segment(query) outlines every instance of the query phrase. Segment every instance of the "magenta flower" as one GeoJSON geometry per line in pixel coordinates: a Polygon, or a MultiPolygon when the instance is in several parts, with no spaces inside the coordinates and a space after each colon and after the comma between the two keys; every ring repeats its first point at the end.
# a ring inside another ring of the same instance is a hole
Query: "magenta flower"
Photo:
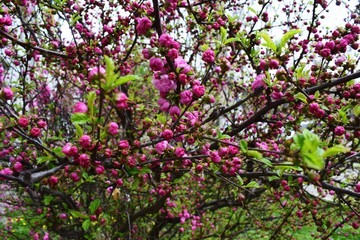
{"type": "Polygon", "coordinates": [[[159,41],[160,45],[164,47],[170,48],[174,41],[171,36],[165,33],[164,33],[160,36],[159,41]]]}
{"type": "Polygon", "coordinates": [[[44,128],[48,125],[47,124],[45,121],[41,120],[40,119],[37,123],[37,126],[40,128],[44,128]]]}
{"type": "Polygon", "coordinates": [[[78,159],[79,164],[83,167],[86,168],[90,166],[90,157],[86,154],[81,154],[78,159]]]}
{"type": "Polygon", "coordinates": [[[335,126],[334,133],[335,135],[340,136],[344,134],[345,132],[345,128],[342,126],[337,126],[336,128],[335,126]]]}
{"type": "Polygon", "coordinates": [[[165,74],[161,76],[160,79],[158,79],[154,78],[153,81],[152,81],[156,89],[163,93],[167,93],[172,90],[175,90],[177,86],[175,81],[169,79],[167,74],[165,74]]]}
{"type": "Polygon", "coordinates": [[[279,64],[278,60],[274,59],[271,59],[269,62],[269,68],[271,69],[275,69],[279,68],[279,64]]]}
{"type": "Polygon", "coordinates": [[[141,18],[136,19],[138,23],[137,27],[136,25],[136,30],[139,35],[145,35],[150,28],[151,28],[152,24],[152,23],[149,18],[145,17],[141,18]]]}
{"type": "Polygon", "coordinates": [[[94,80],[100,76],[104,76],[106,72],[106,71],[103,67],[99,66],[101,67],[95,67],[89,70],[88,77],[89,80],[94,80]]]}
{"type": "Polygon", "coordinates": [[[25,117],[20,117],[18,120],[19,127],[20,125],[22,128],[26,128],[28,125],[29,124],[29,120],[25,117]]]}
{"type": "Polygon", "coordinates": [[[73,113],[86,113],[88,110],[88,108],[86,104],[82,102],[78,102],[75,106],[73,110],[73,113]]]}
{"type": "Polygon", "coordinates": [[[82,148],[89,148],[91,145],[91,137],[87,135],[83,135],[79,140],[79,144],[80,144],[82,148]]]}
{"type": "Polygon", "coordinates": [[[30,130],[30,135],[33,137],[38,137],[40,135],[41,131],[39,128],[35,127],[30,130]]]}
{"type": "Polygon", "coordinates": [[[13,170],[14,168],[15,172],[19,172],[22,171],[22,167],[23,167],[21,163],[20,162],[16,162],[13,167],[13,170]]]}
{"type": "Polygon", "coordinates": [[[267,77],[263,74],[259,74],[261,75],[258,75],[255,79],[252,84],[252,90],[255,91],[258,89],[262,88],[266,89],[267,87],[266,83],[262,80],[267,77]]]}
{"type": "Polygon", "coordinates": [[[118,134],[119,130],[119,128],[118,124],[114,122],[110,122],[108,128],[107,132],[111,135],[115,135],[118,134]]]}
{"type": "Polygon", "coordinates": [[[167,141],[164,141],[160,142],[155,145],[155,149],[158,154],[164,154],[164,152],[168,147],[169,145],[167,141]]]}
{"type": "Polygon", "coordinates": [[[181,109],[180,108],[176,106],[172,106],[171,108],[170,106],[169,113],[171,116],[180,116],[181,113],[181,109]]]}
{"type": "Polygon", "coordinates": [[[259,69],[261,70],[265,70],[267,65],[266,61],[262,59],[261,59],[259,63],[259,69]]]}
{"type": "Polygon", "coordinates": [[[122,149],[128,149],[129,148],[129,144],[127,140],[120,140],[118,146],[122,149]]]}
{"type": "Polygon", "coordinates": [[[125,93],[121,92],[115,95],[115,101],[116,107],[120,109],[124,109],[128,107],[127,103],[128,99],[128,98],[125,93]]]}
{"type": "Polygon", "coordinates": [[[174,152],[177,157],[179,158],[185,155],[185,151],[184,148],[180,147],[177,147],[174,152]]]}
{"type": "Polygon", "coordinates": [[[11,88],[5,87],[4,88],[2,91],[2,94],[0,94],[4,96],[3,97],[7,100],[11,100],[13,98],[14,94],[11,88]]]}
{"type": "Polygon", "coordinates": [[[164,65],[163,61],[159,58],[156,58],[154,57],[150,59],[150,68],[154,71],[160,71],[164,66],[164,65]]]}
{"type": "Polygon", "coordinates": [[[217,151],[212,151],[214,152],[211,152],[210,156],[211,160],[215,163],[219,163],[221,161],[221,157],[219,155],[217,151]]]}
{"type": "Polygon", "coordinates": [[[161,98],[158,100],[158,104],[159,106],[161,111],[168,111],[170,107],[170,103],[165,99],[161,98]]]}
{"type": "Polygon", "coordinates": [[[143,57],[146,59],[150,59],[151,57],[151,51],[148,49],[146,48],[142,50],[143,57]]]}
{"type": "Polygon", "coordinates": [[[205,87],[202,85],[193,85],[192,90],[194,94],[196,97],[200,97],[204,95],[205,91],[205,87]]]}
{"type": "Polygon", "coordinates": [[[180,93],[180,103],[186,105],[190,103],[191,103],[192,99],[192,97],[193,93],[189,90],[186,90],[180,93]]]}
{"type": "Polygon", "coordinates": [[[50,176],[49,179],[49,183],[52,185],[56,185],[58,182],[59,181],[57,177],[55,176],[50,176]]]}
{"type": "Polygon", "coordinates": [[[215,54],[213,50],[211,49],[206,50],[203,54],[202,58],[205,62],[209,63],[213,63],[215,60],[215,54]]]}
{"type": "Polygon", "coordinates": [[[105,171],[105,167],[101,165],[100,165],[96,167],[95,170],[96,174],[98,174],[99,175],[104,173],[105,171]]]}
{"type": "Polygon", "coordinates": [[[173,132],[169,129],[165,129],[161,134],[161,136],[168,140],[172,138],[174,136],[173,132]]]}

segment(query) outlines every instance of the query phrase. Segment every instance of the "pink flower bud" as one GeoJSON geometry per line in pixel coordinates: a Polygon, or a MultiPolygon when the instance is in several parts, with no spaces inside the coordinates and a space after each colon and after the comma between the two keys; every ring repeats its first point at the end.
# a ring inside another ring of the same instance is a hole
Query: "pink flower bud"
{"type": "Polygon", "coordinates": [[[80,144],[82,148],[87,148],[91,147],[91,137],[87,135],[83,135],[79,140],[79,144],[80,144]]]}
{"type": "Polygon", "coordinates": [[[164,152],[168,147],[169,145],[167,141],[164,141],[160,142],[155,145],[155,149],[158,154],[164,154],[164,152]]]}
{"type": "Polygon", "coordinates": [[[172,138],[174,134],[173,133],[170,129],[168,129],[164,130],[161,134],[161,136],[168,140],[172,138]]]}
{"type": "Polygon", "coordinates": [[[55,176],[51,176],[49,179],[50,185],[56,185],[58,182],[59,181],[57,177],[55,176]]]}
{"type": "Polygon", "coordinates": [[[37,123],[37,126],[40,128],[44,128],[48,125],[47,124],[45,121],[41,120],[40,119],[37,123]]]}
{"type": "Polygon", "coordinates": [[[118,124],[117,124],[114,122],[110,122],[108,128],[108,130],[107,130],[109,134],[114,135],[118,134],[119,130],[118,131],[119,127],[118,124]]]}
{"type": "Polygon", "coordinates": [[[163,68],[164,64],[162,60],[160,58],[156,58],[154,57],[150,59],[150,68],[154,71],[159,71],[163,68]]]}
{"type": "Polygon", "coordinates": [[[18,120],[19,127],[20,125],[22,128],[26,128],[28,125],[29,124],[29,120],[25,117],[20,117],[18,120]]]}
{"type": "Polygon", "coordinates": [[[10,100],[12,99],[14,95],[12,89],[7,87],[5,87],[2,91],[1,95],[5,98],[3,99],[10,100]]]}
{"type": "Polygon", "coordinates": [[[118,146],[122,149],[128,149],[129,148],[129,144],[127,140],[120,140],[118,146]]]}
{"type": "Polygon", "coordinates": [[[78,102],[75,106],[73,110],[73,113],[86,113],[88,110],[88,108],[86,104],[82,102],[78,102]]]}
{"type": "Polygon", "coordinates": [[[33,137],[38,137],[40,135],[41,131],[39,128],[35,127],[34,129],[33,127],[30,131],[30,135],[33,137]]]}
{"type": "Polygon", "coordinates": [[[93,67],[95,68],[90,69],[88,75],[88,77],[89,81],[97,79],[100,76],[104,76],[106,72],[106,70],[102,67],[93,67]]]}

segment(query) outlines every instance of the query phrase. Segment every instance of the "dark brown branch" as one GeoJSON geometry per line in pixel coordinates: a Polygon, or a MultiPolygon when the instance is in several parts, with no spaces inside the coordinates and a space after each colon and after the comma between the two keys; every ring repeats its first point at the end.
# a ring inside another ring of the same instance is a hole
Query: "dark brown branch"
{"type": "Polygon", "coordinates": [[[71,58],[68,56],[64,53],[47,49],[31,45],[31,44],[24,42],[21,41],[12,36],[4,31],[0,29],[0,35],[2,35],[13,42],[25,48],[28,48],[36,50],[45,54],[53,55],[65,58],[71,58]]]}

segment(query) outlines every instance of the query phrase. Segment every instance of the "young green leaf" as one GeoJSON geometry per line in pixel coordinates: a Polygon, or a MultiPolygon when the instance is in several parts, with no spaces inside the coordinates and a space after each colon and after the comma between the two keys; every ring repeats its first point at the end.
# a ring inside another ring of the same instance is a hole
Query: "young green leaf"
{"type": "Polygon", "coordinates": [[[100,199],[95,199],[95,200],[91,202],[89,206],[89,211],[90,209],[91,214],[94,214],[96,210],[97,210],[100,205],[100,199]]]}
{"type": "Polygon", "coordinates": [[[89,228],[91,224],[91,223],[90,219],[85,220],[82,224],[82,228],[85,230],[83,231],[87,231],[89,228]]]}
{"type": "Polygon", "coordinates": [[[302,32],[302,30],[297,29],[294,29],[290,30],[284,34],[280,41],[278,45],[278,50],[280,54],[281,50],[292,37],[297,34],[302,32]]]}
{"type": "Polygon", "coordinates": [[[91,119],[90,118],[87,114],[83,113],[76,113],[71,115],[71,122],[74,124],[84,124],[90,122],[91,119]]]}
{"type": "Polygon", "coordinates": [[[305,95],[304,94],[299,92],[300,93],[295,94],[294,96],[296,100],[300,100],[305,103],[307,103],[307,99],[305,95]]]}
{"type": "Polygon", "coordinates": [[[258,36],[263,38],[264,39],[266,43],[262,45],[268,47],[275,52],[277,51],[277,49],[276,45],[269,35],[267,35],[269,34],[265,32],[262,32],[258,33],[258,36]]]}
{"type": "Polygon", "coordinates": [[[340,153],[350,152],[348,151],[350,151],[350,149],[345,147],[341,145],[336,145],[332,147],[327,149],[323,154],[322,157],[325,158],[336,155],[340,153]]]}
{"type": "Polygon", "coordinates": [[[95,91],[90,91],[92,92],[88,93],[87,98],[87,103],[91,118],[93,115],[94,117],[94,112],[95,110],[94,105],[96,97],[96,95],[95,91]]]}

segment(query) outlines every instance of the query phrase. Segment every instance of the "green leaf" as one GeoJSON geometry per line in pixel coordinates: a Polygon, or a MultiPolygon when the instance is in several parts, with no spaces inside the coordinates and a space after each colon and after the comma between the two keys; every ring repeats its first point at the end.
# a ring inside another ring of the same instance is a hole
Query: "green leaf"
{"type": "Polygon", "coordinates": [[[71,122],[74,124],[84,124],[90,122],[91,119],[90,118],[87,114],[83,113],[76,113],[71,115],[71,122]]]}
{"type": "Polygon", "coordinates": [[[89,217],[85,215],[78,211],[70,209],[69,211],[72,216],[76,218],[87,218],[89,217]]]}
{"type": "Polygon", "coordinates": [[[91,223],[90,219],[85,220],[82,224],[82,228],[85,230],[83,231],[87,231],[89,228],[91,224],[91,223]]]}
{"type": "Polygon", "coordinates": [[[227,37],[227,32],[225,28],[221,27],[220,26],[221,39],[221,43],[224,43],[227,37]]]}
{"type": "Polygon", "coordinates": [[[259,34],[258,32],[258,36],[263,38],[265,41],[267,43],[262,45],[268,47],[271,49],[272,49],[275,53],[277,49],[276,45],[268,34],[269,33],[264,32],[260,32],[259,34]]]}
{"type": "Polygon", "coordinates": [[[53,196],[49,195],[48,195],[44,197],[44,204],[45,206],[49,205],[54,198],[53,196]]]}
{"type": "Polygon", "coordinates": [[[237,178],[240,186],[242,186],[244,184],[243,180],[240,175],[236,175],[237,178]]]}
{"type": "Polygon", "coordinates": [[[259,160],[261,160],[263,157],[261,153],[255,150],[248,150],[247,153],[248,156],[253,157],[259,160]]]}
{"type": "Polygon", "coordinates": [[[263,159],[259,159],[259,161],[265,164],[270,167],[272,167],[272,162],[269,160],[265,158],[261,158],[263,159]]]}
{"type": "Polygon", "coordinates": [[[249,10],[255,14],[256,16],[257,14],[257,13],[255,9],[251,7],[248,7],[248,11],[249,10]]]}
{"type": "Polygon", "coordinates": [[[45,163],[48,162],[56,160],[53,156],[49,155],[51,156],[46,156],[38,157],[36,158],[37,164],[45,163]]]}
{"type": "Polygon", "coordinates": [[[284,34],[280,41],[278,45],[279,47],[278,51],[279,51],[280,54],[281,50],[292,37],[297,34],[302,32],[302,30],[297,29],[293,29],[291,30],[290,30],[284,34]]]}
{"type": "Polygon", "coordinates": [[[91,118],[93,115],[94,117],[94,110],[95,112],[94,105],[96,97],[96,95],[95,91],[90,91],[92,92],[88,93],[87,98],[87,103],[91,118]]]}
{"type": "Polygon", "coordinates": [[[90,209],[91,214],[94,214],[96,210],[97,210],[100,205],[100,199],[95,199],[95,200],[91,202],[89,206],[89,211],[90,209]]]}
{"type": "Polygon", "coordinates": [[[338,112],[338,113],[343,124],[347,124],[349,122],[347,116],[346,111],[345,111],[342,109],[341,108],[338,112]]]}
{"type": "Polygon", "coordinates": [[[300,100],[305,103],[307,103],[307,98],[304,94],[299,92],[300,93],[295,94],[294,96],[296,100],[300,100]]]}
{"type": "Polygon", "coordinates": [[[75,124],[74,124],[76,131],[76,136],[79,138],[84,135],[83,133],[83,129],[79,126],[81,125],[75,124]]]}
{"type": "Polygon", "coordinates": [[[209,47],[209,45],[208,44],[204,44],[200,46],[200,50],[203,52],[205,52],[209,47]]]}
{"type": "Polygon", "coordinates": [[[314,95],[315,99],[319,98],[320,96],[320,92],[318,91],[316,91],[314,95]]]}
{"type": "Polygon", "coordinates": [[[240,148],[243,153],[246,153],[248,149],[248,145],[246,141],[242,139],[241,141],[240,139],[240,148]]]}
{"type": "Polygon", "coordinates": [[[260,188],[259,184],[257,182],[253,181],[252,181],[245,186],[243,187],[248,188],[260,188]]]}
{"type": "Polygon", "coordinates": [[[324,158],[325,158],[336,155],[340,153],[349,152],[350,150],[350,149],[345,147],[341,145],[337,145],[332,147],[325,150],[325,151],[322,156],[324,158]]]}
{"type": "Polygon", "coordinates": [[[359,104],[355,106],[353,110],[354,112],[355,117],[358,117],[360,114],[360,104],[359,104]]]}
{"type": "Polygon", "coordinates": [[[240,40],[237,38],[229,38],[225,40],[224,44],[226,45],[230,43],[232,43],[240,40]]]}
{"type": "Polygon", "coordinates": [[[121,85],[130,81],[137,80],[141,80],[141,78],[139,76],[135,75],[127,75],[125,76],[120,77],[111,85],[111,89],[115,88],[116,87],[121,85]]]}
{"type": "Polygon", "coordinates": [[[325,162],[323,157],[322,156],[324,152],[324,150],[318,146],[322,143],[321,142],[320,138],[315,134],[306,129],[303,132],[298,134],[294,135],[293,140],[295,144],[298,148],[300,151],[300,155],[303,161],[304,166],[315,169],[320,170],[324,168],[325,162]]]}
{"type": "Polygon", "coordinates": [[[61,147],[57,147],[53,149],[53,151],[57,156],[61,157],[65,157],[66,155],[62,152],[62,148],[61,147]]]}

